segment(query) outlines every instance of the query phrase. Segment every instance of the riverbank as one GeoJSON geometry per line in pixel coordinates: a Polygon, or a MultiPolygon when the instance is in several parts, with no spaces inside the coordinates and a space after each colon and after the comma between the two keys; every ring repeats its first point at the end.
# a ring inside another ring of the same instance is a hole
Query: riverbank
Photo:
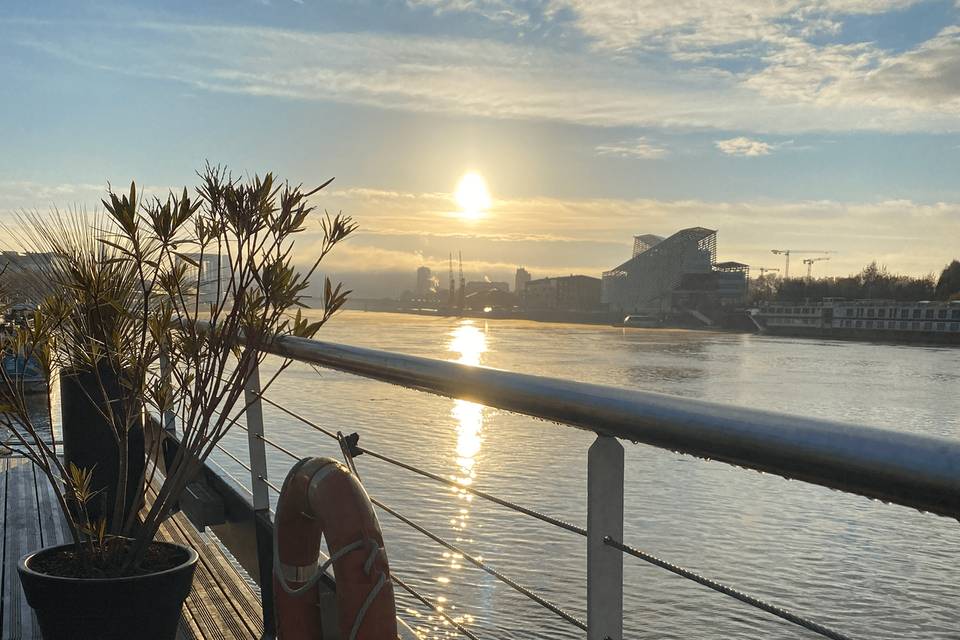
{"type": "MultiPolygon", "coordinates": [[[[405,309],[385,304],[380,300],[355,302],[346,308],[357,311],[401,314],[434,317],[516,320],[556,324],[572,324],[592,326],[621,326],[624,318],[622,313],[545,310],[504,311],[506,310],[476,311],[471,310],[453,311],[442,309],[405,309]]],[[[749,333],[756,333],[756,327],[744,312],[727,314],[717,323],[708,325],[701,320],[691,315],[674,314],[668,317],[656,328],[749,333]]]]}

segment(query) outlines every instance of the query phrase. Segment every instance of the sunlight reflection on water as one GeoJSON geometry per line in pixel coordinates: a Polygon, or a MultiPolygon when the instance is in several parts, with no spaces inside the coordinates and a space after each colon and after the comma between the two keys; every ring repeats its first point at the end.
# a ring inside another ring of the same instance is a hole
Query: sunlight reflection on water
{"type": "MultiPolygon", "coordinates": [[[[956,558],[960,551],[955,522],[772,476],[751,473],[649,447],[625,444],[625,538],[646,550],[799,611],[856,636],[880,640],[955,638],[956,558]]],[[[960,401],[953,376],[960,368],[960,350],[773,338],[731,334],[543,324],[517,321],[421,317],[348,311],[324,330],[323,339],[459,362],[715,401],[737,406],[859,422],[909,432],[960,438],[960,401]]],[[[401,512],[578,616],[585,616],[586,550],[582,540],[473,497],[461,487],[473,486],[577,524],[586,523],[585,456],[592,435],[472,403],[423,394],[358,377],[295,364],[270,393],[274,400],[331,428],[360,432],[364,445],[447,477],[462,488],[443,487],[363,456],[358,463],[367,489],[401,512]]],[[[380,514],[393,571],[482,638],[580,639],[582,633],[396,519],[380,514]]],[[[810,635],[730,603],[673,575],[628,560],[624,568],[625,638],[728,640],[766,637],[801,640],[810,635]]],[[[268,433],[281,445],[305,455],[340,456],[339,447],[277,409],[264,407],[268,433]]],[[[397,610],[425,638],[456,638],[455,629],[434,612],[400,593],[397,610]]],[[[282,479],[290,469],[290,459],[268,450],[270,478],[282,479]]],[[[235,429],[225,443],[246,456],[246,433],[235,429]]],[[[250,475],[223,455],[217,460],[240,478],[250,475]]]]}
{"type": "MultiPolygon", "coordinates": [[[[450,412],[454,422],[456,441],[454,449],[454,473],[449,478],[462,486],[468,486],[474,483],[477,472],[477,458],[482,445],[482,432],[485,406],[464,400],[454,400],[450,412]]],[[[449,334],[448,350],[457,355],[456,362],[475,366],[481,364],[482,355],[487,351],[487,339],[486,328],[480,329],[473,320],[462,320],[449,334]]],[[[461,505],[449,523],[455,534],[455,542],[474,542],[467,532],[473,495],[463,489],[451,488],[461,505]]],[[[463,567],[462,554],[446,551],[442,555],[451,571],[460,571],[463,567]]],[[[472,616],[453,616],[460,623],[472,623],[472,616]]],[[[443,585],[449,584],[449,579],[438,575],[437,580],[443,585]]],[[[443,606],[447,597],[441,596],[437,600],[443,606]]]]}

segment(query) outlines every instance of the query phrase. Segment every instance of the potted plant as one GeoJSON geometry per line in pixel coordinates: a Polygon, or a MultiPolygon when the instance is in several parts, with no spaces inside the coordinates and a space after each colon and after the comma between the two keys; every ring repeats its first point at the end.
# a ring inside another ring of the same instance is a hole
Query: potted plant
{"type": "MultiPolygon", "coordinates": [[[[312,337],[345,301],[347,293],[326,278],[320,316],[313,322],[302,315],[310,279],[325,256],[356,228],[348,216],[324,216],[317,228],[321,237],[313,260],[300,272],[294,266],[293,237],[306,229],[312,209],[307,199],[329,183],[310,191],[275,181],[272,175],[237,181],[223,168],[206,166],[194,197],[186,190],[162,199],[140,197],[132,183],[128,194],[108,193],[105,215],[91,219],[73,212],[46,218],[34,213],[22,216],[22,239],[35,254],[47,256],[31,278],[38,303],[32,320],[11,335],[6,348],[38,362],[49,380],[57,369],[72,379],[72,392],[85,413],[112,445],[105,454],[112,477],[105,488],[93,482],[98,468],[62,461],[43,428],[52,413],[48,393],[45,416],[38,417],[19,380],[3,373],[1,425],[7,428],[7,446],[29,459],[49,479],[73,540],[68,545],[40,550],[21,559],[18,573],[46,639],[86,637],[109,638],[173,638],[198,556],[192,549],[156,541],[158,530],[213,449],[248,407],[243,390],[252,373],[265,359],[263,347],[280,335],[312,337]],[[156,464],[168,433],[162,430],[144,448],[134,446],[144,414],[179,415],[180,444],[162,469],[156,464]],[[144,491],[155,486],[155,498],[148,505],[144,491]],[[158,376],[161,362],[168,376],[158,376]]],[[[282,360],[264,389],[291,363],[282,360]]]]}

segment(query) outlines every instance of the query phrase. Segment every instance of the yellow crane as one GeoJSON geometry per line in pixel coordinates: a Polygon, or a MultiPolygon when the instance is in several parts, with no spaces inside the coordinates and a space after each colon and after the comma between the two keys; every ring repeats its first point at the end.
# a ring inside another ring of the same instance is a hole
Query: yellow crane
{"type": "Polygon", "coordinates": [[[785,267],[783,276],[785,279],[789,277],[789,273],[790,257],[791,253],[816,254],[827,254],[834,253],[834,251],[822,250],[808,250],[786,249],[772,249],[771,252],[776,255],[785,255],[785,267]]]}
{"type": "Polygon", "coordinates": [[[830,260],[829,255],[824,257],[814,258],[807,258],[803,259],[803,263],[807,265],[807,273],[806,277],[807,281],[811,281],[812,264],[816,262],[821,261],[830,260]]]}

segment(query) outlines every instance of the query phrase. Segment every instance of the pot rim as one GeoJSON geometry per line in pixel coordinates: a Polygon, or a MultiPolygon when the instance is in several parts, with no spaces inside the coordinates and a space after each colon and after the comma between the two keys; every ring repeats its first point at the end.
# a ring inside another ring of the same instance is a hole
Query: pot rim
{"type": "Polygon", "coordinates": [[[175,547],[187,551],[188,556],[185,561],[173,567],[161,571],[132,576],[122,576],[109,578],[93,578],[58,576],[40,572],[28,566],[29,562],[38,555],[62,549],[75,547],[73,543],[46,547],[23,555],[18,562],[18,571],[47,580],[66,582],[78,582],[102,584],[133,581],[147,579],[172,573],[183,570],[185,567],[196,564],[199,558],[198,552],[191,547],[171,542],[153,540],[153,543],[175,547]]]}

